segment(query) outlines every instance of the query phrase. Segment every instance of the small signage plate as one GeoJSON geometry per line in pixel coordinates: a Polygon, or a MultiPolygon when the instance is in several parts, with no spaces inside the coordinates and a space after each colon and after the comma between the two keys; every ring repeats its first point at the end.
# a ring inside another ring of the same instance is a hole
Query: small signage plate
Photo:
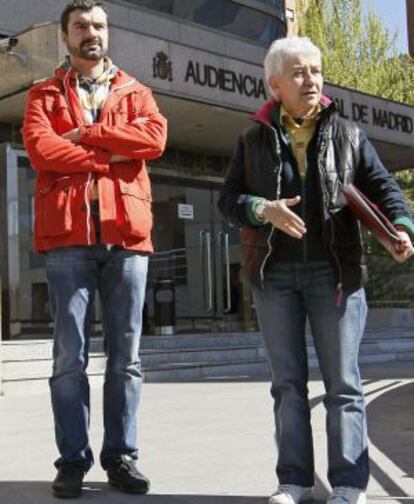
{"type": "Polygon", "coordinates": [[[188,219],[193,220],[194,218],[194,209],[193,205],[189,204],[178,204],[178,217],[181,219],[188,219]]]}

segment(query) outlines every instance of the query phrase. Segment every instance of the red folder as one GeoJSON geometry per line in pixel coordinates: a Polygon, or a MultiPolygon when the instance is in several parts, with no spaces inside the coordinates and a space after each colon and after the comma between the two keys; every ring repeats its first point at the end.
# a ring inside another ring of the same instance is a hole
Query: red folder
{"type": "Polygon", "coordinates": [[[373,203],[360,191],[351,183],[349,183],[341,189],[348,204],[358,219],[363,223],[366,228],[374,234],[377,239],[385,248],[391,254],[393,250],[398,253],[404,252],[406,245],[399,235],[397,230],[394,225],[390,222],[374,203],[373,203]]]}

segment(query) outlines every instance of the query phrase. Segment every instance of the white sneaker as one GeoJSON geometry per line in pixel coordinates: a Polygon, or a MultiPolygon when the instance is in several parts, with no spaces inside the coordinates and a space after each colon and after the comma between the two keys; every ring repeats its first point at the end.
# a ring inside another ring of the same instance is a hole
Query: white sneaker
{"type": "Polygon", "coordinates": [[[327,504],[366,504],[366,493],[362,489],[351,487],[334,487],[332,493],[328,499],[327,504]]]}
{"type": "Polygon", "coordinates": [[[295,485],[284,484],[279,486],[277,490],[269,499],[268,504],[297,504],[306,500],[310,499],[312,495],[312,487],[306,487],[295,485]]]}

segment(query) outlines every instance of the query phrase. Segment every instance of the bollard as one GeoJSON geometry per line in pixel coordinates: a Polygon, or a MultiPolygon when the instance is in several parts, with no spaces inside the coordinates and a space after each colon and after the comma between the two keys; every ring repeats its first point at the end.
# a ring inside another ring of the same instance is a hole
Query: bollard
{"type": "Polygon", "coordinates": [[[173,280],[169,279],[156,279],[153,284],[154,300],[154,315],[155,335],[171,335],[175,334],[175,293],[173,280]]]}

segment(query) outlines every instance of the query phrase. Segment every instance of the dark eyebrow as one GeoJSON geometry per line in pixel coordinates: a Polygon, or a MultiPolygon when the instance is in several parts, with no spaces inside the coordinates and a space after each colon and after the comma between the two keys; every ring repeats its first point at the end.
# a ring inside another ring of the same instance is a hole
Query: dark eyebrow
{"type": "Polygon", "coordinates": [[[107,26],[107,23],[103,22],[96,22],[82,21],[78,21],[74,23],[73,26],[78,27],[80,27],[92,25],[96,27],[103,27],[107,26]]]}
{"type": "Polygon", "coordinates": [[[73,26],[83,26],[90,23],[87,22],[85,21],[78,21],[74,23],[73,26]]]}

